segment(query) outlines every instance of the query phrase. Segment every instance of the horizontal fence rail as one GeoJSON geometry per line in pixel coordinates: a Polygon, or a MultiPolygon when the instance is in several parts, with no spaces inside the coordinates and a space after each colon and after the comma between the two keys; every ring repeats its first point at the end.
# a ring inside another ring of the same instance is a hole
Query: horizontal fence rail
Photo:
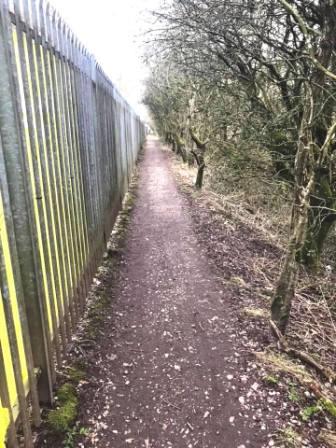
{"type": "Polygon", "coordinates": [[[80,43],[53,8],[43,1],[31,0],[0,1],[0,276],[0,446],[18,447],[17,433],[18,421],[22,430],[25,447],[32,447],[31,426],[40,424],[40,403],[52,403],[56,366],[60,365],[65,348],[83,311],[88,288],[96,270],[128,185],[137,155],[145,136],[145,129],[139,118],[121,96],[95,60],[80,43]]]}

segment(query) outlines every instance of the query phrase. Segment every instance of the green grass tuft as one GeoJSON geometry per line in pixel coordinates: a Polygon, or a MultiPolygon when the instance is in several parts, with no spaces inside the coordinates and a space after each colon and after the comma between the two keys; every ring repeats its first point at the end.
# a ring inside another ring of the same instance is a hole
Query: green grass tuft
{"type": "Polygon", "coordinates": [[[69,377],[71,381],[77,384],[78,383],[84,379],[86,375],[84,371],[82,369],[75,367],[69,367],[67,372],[69,377]]]}
{"type": "Polygon", "coordinates": [[[277,385],[279,382],[279,378],[276,377],[272,375],[267,375],[263,377],[263,380],[266,384],[271,385],[277,385]]]}
{"type": "Polygon", "coordinates": [[[312,418],[314,416],[320,412],[321,412],[322,408],[317,404],[315,405],[314,405],[306,407],[300,411],[300,415],[302,420],[305,422],[306,422],[312,418]]]}
{"type": "Polygon", "coordinates": [[[329,413],[333,418],[336,418],[336,403],[332,401],[329,399],[323,399],[319,400],[319,403],[325,411],[329,413]]]}
{"type": "Polygon", "coordinates": [[[47,419],[48,423],[52,430],[58,433],[63,433],[67,432],[71,428],[75,421],[77,416],[78,399],[75,387],[71,383],[66,383],[61,386],[57,393],[58,401],[58,405],[57,409],[51,410],[48,415],[47,419]]]}

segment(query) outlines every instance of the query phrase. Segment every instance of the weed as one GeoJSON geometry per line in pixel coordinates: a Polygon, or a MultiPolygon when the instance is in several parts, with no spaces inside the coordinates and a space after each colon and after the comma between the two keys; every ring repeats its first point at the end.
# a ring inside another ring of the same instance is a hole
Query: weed
{"type": "Polygon", "coordinates": [[[321,412],[322,408],[317,404],[315,405],[314,405],[306,407],[300,411],[300,415],[302,420],[305,422],[306,422],[312,418],[312,417],[320,412],[321,412]]]}
{"type": "Polygon", "coordinates": [[[334,418],[336,418],[336,404],[332,400],[324,398],[323,398],[319,400],[319,402],[320,406],[334,418]]]}
{"type": "Polygon", "coordinates": [[[68,430],[65,436],[63,443],[64,448],[74,448],[76,439],[80,436],[86,436],[89,434],[89,430],[87,428],[83,427],[77,428],[79,427],[75,427],[69,430],[68,430]]]}
{"type": "Polygon", "coordinates": [[[288,426],[278,431],[277,442],[277,446],[281,446],[287,448],[301,448],[302,446],[302,439],[300,435],[290,426],[288,426]]]}
{"type": "Polygon", "coordinates": [[[78,383],[84,379],[86,375],[84,371],[78,367],[72,366],[67,369],[67,373],[71,381],[75,383],[78,383]]]}
{"type": "Polygon", "coordinates": [[[295,385],[291,384],[290,388],[288,392],[288,396],[289,400],[295,403],[299,402],[300,400],[300,398],[297,390],[295,385]]]}
{"type": "Polygon", "coordinates": [[[273,386],[278,384],[279,382],[279,378],[272,375],[267,375],[263,377],[263,380],[266,384],[270,385],[274,385],[273,386]]]}

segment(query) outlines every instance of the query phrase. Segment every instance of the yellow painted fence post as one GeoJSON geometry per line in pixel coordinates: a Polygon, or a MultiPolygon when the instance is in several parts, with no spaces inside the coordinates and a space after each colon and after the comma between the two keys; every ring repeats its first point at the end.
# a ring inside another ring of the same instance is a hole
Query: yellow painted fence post
{"type": "Polygon", "coordinates": [[[6,436],[10,421],[9,412],[7,408],[0,408],[0,448],[5,448],[5,442],[6,436]]]}

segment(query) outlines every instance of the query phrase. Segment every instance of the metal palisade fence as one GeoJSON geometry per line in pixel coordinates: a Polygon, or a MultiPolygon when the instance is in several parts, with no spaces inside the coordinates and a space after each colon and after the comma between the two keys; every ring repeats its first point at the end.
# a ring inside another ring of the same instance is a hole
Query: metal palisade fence
{"type": "Polygon", "coordinates": [[[25,447],[32,447],[31,424],[40,424],[40,403],[52,403],[55,366],[61,362],[62,355],[85,305],[86,295],[128,185],[134,164],[145,133],[143,125],[103,72],[95,60],[85,49],[50,5],[38,0],[0,0],[0,274],[0,446],[18,447],[17,428],[19,422],[22,429],[25,447]]]}

